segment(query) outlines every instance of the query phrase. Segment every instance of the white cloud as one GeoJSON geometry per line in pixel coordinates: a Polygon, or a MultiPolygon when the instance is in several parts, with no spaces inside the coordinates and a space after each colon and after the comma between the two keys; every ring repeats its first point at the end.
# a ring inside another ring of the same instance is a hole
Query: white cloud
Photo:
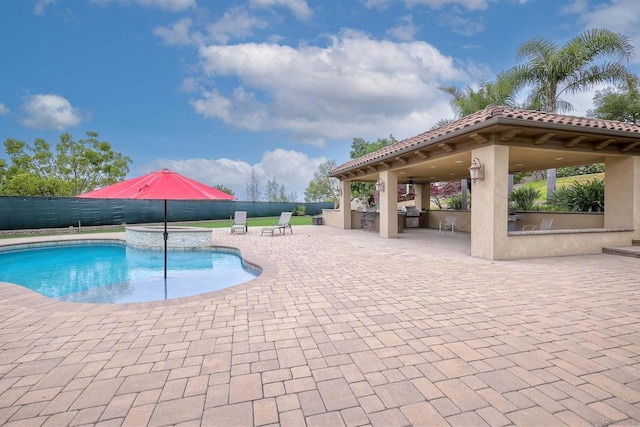
{"type": "Polygon", "coordinates": [[[405,2],[408,7],[412,7],[417,5],[421,5],[430,7],[435,9],[439,9],[449,5],[456,6],[461,6],[469,10],[479,10],[486,9],[489,2],[497,0],[406,0],[405,2]]]}
{"type": "Polygon", "coordinates": [[[247,37],[253,35],[254,28],[262,29],[268,27],[268,23],[263,19],[252,15],[241,9],[234,9],[224,13],[222,18],[216,22],[207,26],[207,33],[212,41],[225,44],[231,39],[237,39],[247,37]]]}
{"type": "Polygon", "coordinates": [[[29,96],[23,105],[24,115],[21,122],[28,127],[38,129],[49,129],[62,131],[71,127],[77,126],[83,121],[81,112],[72,106],[68,100],[61,96],[53,94],[40,94],[29,96]]]}
{"type": "Polygon", "coordinates": [[[182,11],[193,8],[197,6],[196,0],[91,0],[92,3],[107,5],[112,3],[129,4],[137,4],[145,7],[163,9],[173,11],[182,11]]]}
{"type": "Polygon", "coordinates": [[[237,197],[241,200],[246,200],[246,184],[253,168],[261,182],[261,188],[264,195],[268,180],[276,179],[279,185],[284,185],[288,194],[295,193],[300,201],[304,201],[304,191],[321,163],[328,160],[324,157],[316,158],[309,158],[306,154],[292,150],[276,149],[264,153],[260,162],[252,165],[245,161],[222,158],[218,159],[190,159],[176,160],[158,159],[136,168],[137,172],[142,174],[163,168],[167,168],[211,186],[222,185],[232,189],[237,197]]]}
{"type": "Polygon", "coordinates": [[[294,15],[297,19],[302,20],[306,20],[310,19],[312,15],[312,11],[309,7],[306,0],[250,0],[250,4],[255,7],[266,8],[270,8],[276,6],[281,6],[289,9],[294,15]]]}
{"type": "Polygon", "coordinates": [[[297,139],[312,143],[322,143],[325,138],[349,139],[356,135],[409,135],[413,132],[422,132],[444,116],[440,106],[446,103],[446,96],[436,88],[448,82],[466,80],[466,74],[455,66],[452,58],[443,55],[431,45],[421,41],[399,43],[375,40],[355,31],[346,31],[332,38],[326,47],[305,45],[294,47],[263,43],[259,44],[215,45],[200,47],[201,69],[211,79],[210,86],[215,86],[216,77],[235,77],[242,84],[230,93],[223,93],[218,90],[205,91],[191,100],[192,107],[203,116],[218,119],[235,126],[255,131],[282,130],[292,132],[297,139]]]}
{"type": "MultiPolygon", "coordinates": [[[[489,3],[499,1],[497,0],[404,0],[404,4],[409,8],[417,6],[425,6],[434,9],[441,9],[448,6],[460,6],[470,10],[479,10],[486,9],[489,3]]],[[[365,7],[372,9],[384,10],[397,0],[361,0],[365,7]]],[[[525,4],[528,0],[519,0],[518,4],[525,4]]]]}
{"type": "Polygon", "coordinates": [[[168,45],[187,45],[192,43],[192,38],[190,31],[192,21],[188,18],[182,18],[174,23],[171,27],[158,26],[153,31],[154,34],[159,37],[168,45]]]}
{"type": "Polygon", "coordinates": [[[373,9],[384,10],[391,4],[395,1],[393,0],[361,0],[365,7],[369,9],[373,9]]]}
{"type": "Polygon", "coordinates": [[[184,79],[183,80],[180,86],[180,90],[184,93],[193,93],[197,92],[202,89],[201,85],[197,78],[193,77],[188,77],[184,79]]]}
{"type": "Polygon", "coordinates": [[[575,14],[585,12],[588,8],[588,4],[587,0],[574,0],[574,1],[563,6],[560,9],[562,13],[575,14]]]}
{"type": "Polygon", "coordinates": [[[189,18],[183,18],[178,20],[169,27],[161,26],[157,26],[152,33],[161,38],[166,45],[199,45],[208,42],[225,44],[232,40],[246,38],[254,35],[254,30],[267,28],[269,25],[267,21],[259,17],[252,15],[245,10],[239,8],[235,8],[224,13],[220,19],[206,26],[204,33],[193,29],[193,21],[189,18]]]}
{"type": "Polygon", "coordinates": [[[387,34],[398,40],[405,41],[411,41],[415,39],[415,35],[418,33],[419,29],[414,23],[411,15],[407,15],[400,18],[398,24],[394,27],[388,30],[387,34]]]}
{"type": "Polygon", "coordinates": [[[38,0],[35,2],[34,9],[34,14],[39,15],[44,15],[46,7],[51,4],[54,4],[56,0],[38,0]]]}
{"type": "MultiPolygon", "coordinates": [[[[606,28],[613,31],[618,32],[630,38],[633,45],[638,49],[640,48],[640,3],[636,0],[611,0],[605,3],[600,3],[590,7],[585,1],[577,0],[564,12],[568,13],[574,13],[579,15],[579,21],[583,24],[585,28],[606,28]]],[[[640,63],[640,56],[637,52],[634,61],[640,63]]]]}
{"type": "Polygon", "coordinates": [[[440,25],[450,27],[453,32],[467,36],[473,36],[483,31],[484,31],[484,26],[481,22],[473,21],[470,19],[462,17],[456,12],[453,13],[443,14],[440,19],[440,25]]]}
{"type": "Polygon", "coordinates": [[[2,103],[0,103],[0,115],[8,114],[10,112],[9,108],[8,108],[2,103]]]}
{"type": "Polygon", "coordinates": [[[586,91],[579,92],[574,94],[568,94],[561,98],[567,101],[573,105],[574,109],[573,111],[566,113],[569,114],[579,116],[586,116],[587,111],[594,109],[593,99],[597,91],[605,89],[609,85],[603,84],[594,87],[586,91]]]}

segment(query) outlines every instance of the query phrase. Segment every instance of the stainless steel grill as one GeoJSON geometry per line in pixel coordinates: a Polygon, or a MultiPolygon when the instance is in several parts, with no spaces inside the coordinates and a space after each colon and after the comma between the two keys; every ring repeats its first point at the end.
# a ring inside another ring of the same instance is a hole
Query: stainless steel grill
{"type": "Polygon", "coordinates": [[[406,206],[402,209],[406,212],[407,217],[419,217],[420,213],[416,206],[406,206]]]}
{"type": "Polygon", "coordinates": [[[419,220],[420,212],[416,206],[403,206],[403,210],[406,214],[406,228],[419,228],[419,220]]]}

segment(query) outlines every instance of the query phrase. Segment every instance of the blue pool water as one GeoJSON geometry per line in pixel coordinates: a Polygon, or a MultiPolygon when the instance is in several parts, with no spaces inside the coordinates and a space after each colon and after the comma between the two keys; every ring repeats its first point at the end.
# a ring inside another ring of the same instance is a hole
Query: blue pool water
{"type": "Polygon", "coordinates": [[[5,251],[0,251],[0,281],[18,284],[51,298],[64,301],[92,303],[122,303],[152,301],[195,295],[221,289],[248,281],[256,277],[258,273],[244,268],[240,257],[235,254],[208,250],[198,251],[169,251],[167,258],[167,280],[164,279],[164,255],[162,251],[135,249],[122,244],[85,244],[65,244],[5,251]]]}

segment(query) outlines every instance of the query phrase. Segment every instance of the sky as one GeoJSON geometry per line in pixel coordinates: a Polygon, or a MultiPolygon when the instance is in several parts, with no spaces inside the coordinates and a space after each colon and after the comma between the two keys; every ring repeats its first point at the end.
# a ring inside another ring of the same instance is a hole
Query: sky
{"type": "MultiPolygon", "coordinates": [[[[212,186],[218,184],[231,188],[240,199],[247,198],[246,185],[253,169],[264,191],[268,181],[275,181],[303,202],[304,191],[320,164],[330,159],[339,164],[347,162],[353,137],[371,141],[391,135],[399,141],[430,129],[438,120],[455,117],[440,86],[475,87],[478,82],[491,80],[517,63],[516,50],[521,43],[540,36],[560,46],[584,30],[603,27],[627,36],[636,47],[636,54],[627,67],[640,75],[640,1],[636,0],[191,0],[0,0],[0,139],[14,138],[30,143],[40,137],[55,145],[66,131],[77,141],[93,130],[116,151],[133,158],[128,178],[166,167],[212,186]]],[[[566,97],[576,107],[572,114],[584,115],[592,106],[593,91],[566,97]]],[[[0,157],[8,158],[2,146],[0,157]]]]}

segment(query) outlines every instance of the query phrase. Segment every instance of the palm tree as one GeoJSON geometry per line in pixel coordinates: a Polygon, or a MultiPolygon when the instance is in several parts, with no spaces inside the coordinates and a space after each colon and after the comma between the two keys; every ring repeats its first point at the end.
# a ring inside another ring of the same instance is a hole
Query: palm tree
{"type": "Polygon", "coordinates": [[[603,60],[609,57],[616,57],[621,60],[627,60],[633,55],[633,46],[626,36],[604,29],[594,29],[583,32],[560,47],[543,38],[536,38],[523,43],[517,51],[518,61],[525,61],[511,69],[509,73],[517,85],[532,85],[532,91],[528,99],[529,108],[550,112],[565,112],[573,110],[573,106],[560,97],[566,94],[572,94],[587,90],[600,83],[609,83],[616,84],[628,82],[633,76],[620,61],[608,62],[603,60]]]}
{"type": "MultiPolygon", "coordinates": [[[[518,86],[532,85],[532,91],[528,98],[528,108],[549,112],[567,112],[573,110],[573,105],[560,98],[565,94],[572,94],[587,90],[600,83],[629,83],[633,78],[633,74],[619,61],[608,62],[604,60],[608,57],[616,57],[621,60],[627,60],[633,55],[633,46],[626,36],[604,29],[592,29],[579,34],[561,47],[543,38],[535,38],[520,45],[517,53],[519,62],[525,60],[525,63],[514,67],[508,72],[518,86]]],[[[547,188],[549,197],[556,189],[555,169],[547,169],[547,188]]]]}
{"type": "Polygon", "coordinates": [[[478,89],[476,90],[468,86],[463,89],[453,86],[449,86],[439,87],[438,89],[450,95],[450,105],[456,114],[456,118],[463,117],[481,110],[490,105],[516,106],[515,95],[519,88],[513,78],[510,74],[499,74],[495,82],[481,82],[478,89]]]}

